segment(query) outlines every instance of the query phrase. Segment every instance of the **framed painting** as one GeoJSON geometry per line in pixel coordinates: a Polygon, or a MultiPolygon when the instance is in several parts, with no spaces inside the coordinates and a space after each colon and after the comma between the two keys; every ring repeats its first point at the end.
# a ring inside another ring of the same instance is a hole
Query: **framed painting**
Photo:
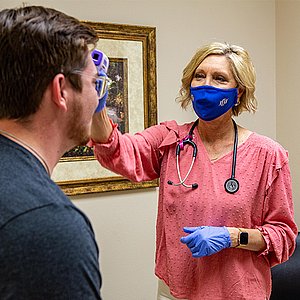
{"type": "MultiPolygon", "coordinates": [[[[119,130],[123,133],[134,133],[142,130],[150,126],[157,124],[157,104],[156,81],[156,32],[155,27],[105,23],[99,23],[83,21],[95,29],[99,38],[97,48],[103,51],[108,57],[110,62],[108,75],[112,81],[109,88],[109,95],[107,101],[107,111],[109,116],[118,126],[119,130]]],[[[93,149],[87,146],[78,146],[65,153],[54,170],[52,178],[62,189],[68,196],[84,194],[154,187],[158,186],[158,180],[150,181],[139,183],[132,182],[121,176],[107,170],[100,165],[94,156],[93,149]]]]}

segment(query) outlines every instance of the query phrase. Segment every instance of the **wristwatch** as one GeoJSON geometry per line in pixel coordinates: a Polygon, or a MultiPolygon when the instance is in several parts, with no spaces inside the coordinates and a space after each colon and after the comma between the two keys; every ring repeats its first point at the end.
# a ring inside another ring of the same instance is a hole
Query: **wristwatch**
{"type": "Polygon", "coordinates": [[[238,242],[238,246],[247,245],[248,243],[248,232],[243,231],[239,228],[237,229],[240,231],[239,234],[238,242]]]}

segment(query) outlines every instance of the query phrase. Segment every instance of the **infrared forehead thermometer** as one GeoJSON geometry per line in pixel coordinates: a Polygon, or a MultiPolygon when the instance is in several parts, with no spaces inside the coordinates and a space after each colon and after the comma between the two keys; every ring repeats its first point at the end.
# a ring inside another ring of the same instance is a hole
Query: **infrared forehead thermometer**
{"type": "Polygon", "coordinates": [[[101,51],[96,49],[92,51],[91,55],[94,63],[98,70],[98,74],[99,73],[102,71],[104,71],[105,75],[107,73],[109,65],[109,61],[108,57],[101,51]]]}
{"type": "Polygon", "coordinates": [[[107,75],[107,73],[109,65],[109,61],[108,57],[101,51],[96,49],[92,51],[91,56],[96,67],[97,68],[98,76],[95,83],[95,88],[97,92],[99,99],[99,103],[97,109],[96,107],[96,112],[100,112],[105,106],[106,104],[106,100],[108,96],[108,91],[111,81],[107,75]]]}

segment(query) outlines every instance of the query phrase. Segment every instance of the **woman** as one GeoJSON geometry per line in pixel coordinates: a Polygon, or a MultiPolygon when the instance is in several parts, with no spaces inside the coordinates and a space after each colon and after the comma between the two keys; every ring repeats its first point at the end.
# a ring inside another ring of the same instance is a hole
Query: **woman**
{"type": "Polygon", "coordinates": [[[174,121],[165,122],[147,129],[135,135],[122,134],[117,130],[116,125],[110,122],[104,110],[94,116],[93,122],[92,137],[96,156],[101,165],[135,182],[160,178],[159,204],[157,221],[156,266],[155,272],[159,279],[158,299],[252,299],[269,299],[271,291],[271,281],[270,268],[287,260],[294,250],[297,228],[294,222],[291,183],[287,152],[275,141],[236,125],[232,117],[237,116],[244,111],[255,112],[257,105],[254,94],[255,88],[255,72],[247,52],[241,47],[220,43],[213,43],[200,49],[183,71],[182,84],[180,95],[181,106],[185,108],[191,103],[199,119],[195,122],[179,125],[174,121]]]}

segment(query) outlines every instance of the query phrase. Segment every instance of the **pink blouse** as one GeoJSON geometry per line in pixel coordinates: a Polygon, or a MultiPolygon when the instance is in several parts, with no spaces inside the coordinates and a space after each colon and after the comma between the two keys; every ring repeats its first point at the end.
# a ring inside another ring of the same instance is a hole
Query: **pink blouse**
{"type": "MultiPolygon", "coordinates": [[[[276,142],[266,137],[254,133],[242,144],[238,146],[236,172],[235,176],[240,185],[239,191],[231,195],[224,190],[224,183],[231,175],[232,151],[212,163],[196,129],[194,133],[194,141],[198,148],[198,153],[192,170],[186,182],[187,184],[198,183],[198,188],[193,190],[181,186],[174,186],[167,184],[168,179],[176,183],[180,180],[177,174],[175,153],[177,142],[186,136],[192,124],[179,125],[173,120],[149,128],[135,135],[121,134],[115,127],[108,142],[104,144],[94,144],[96,156],[101,165],[133,181],[144,181],[160,178],[159,199],[156,231],[156,275],[166,283],[175,297],[196,300],[239,299],[260,300],[269,298],[271,291],[271,278],[270,267],[286,261],[294,251],[297,228],[294,219],[290,173],[287,152],[276,142]],[[193,258],[188,247],[180,242],[180,238],[186,234],[181,229],[185,226],[201,226],[201,225],[256,228],[261,231],[267,244],[267,249],[262,253],[239,249],[229,248],[211,256],[200,258],[193,258]]],[[[180,169],[183,179],[189,168],[192,158],[192,147],[186,146],[180,153],[180,169]]]]}

